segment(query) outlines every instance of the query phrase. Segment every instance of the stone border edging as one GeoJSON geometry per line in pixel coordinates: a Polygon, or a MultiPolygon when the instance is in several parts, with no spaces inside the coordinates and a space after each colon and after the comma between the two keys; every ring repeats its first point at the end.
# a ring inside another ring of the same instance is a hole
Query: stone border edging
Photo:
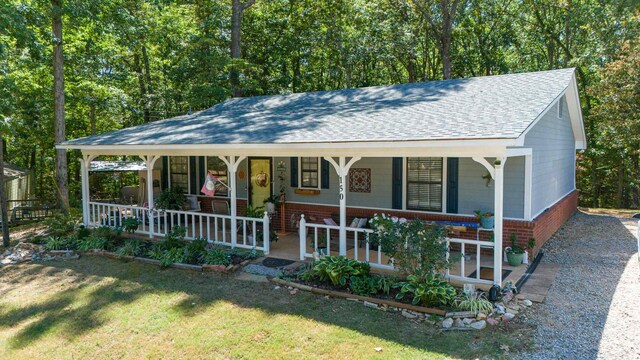
{"type": "Polygon", "coordinates": [[[269,280],[279,285],[288,286],[320,295],[326,295],[334,297],[349,299],[355,299],[381,305],[385,305],[402,309],[414,311],[429,314],[444,316],[446,315],[446,311],[438,309],[419,306],[383,299],[363,296],[335,291],[317,288],[284,280],[279,278],[272,278],[269,280]]]}

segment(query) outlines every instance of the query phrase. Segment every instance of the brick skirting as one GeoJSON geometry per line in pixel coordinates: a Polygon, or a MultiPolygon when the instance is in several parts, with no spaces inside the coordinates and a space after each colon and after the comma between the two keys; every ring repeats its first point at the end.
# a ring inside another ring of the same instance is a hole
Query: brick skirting
{"type": "MultiPolygon", "coordinates": [[[[512,234],[516,234],[520,245],[526,248],[529,238],[536,238],[536,246],[530,256],[534,256],[540,248],[577,210],[579,192],[576,190],[569,194],[539,215],[533,221],[513,220],[504,220],[503,227],[503,246],[510,246],[512,234]]],[[[339,206],[291,203],[286,203],[285,218],[286,230],[292,232],[297,231],[297,223],[301,214],[305,214],[306,221],[316,223],[323,223],[323,218],[332,217],[338,222],[339,206]]],[[[363,217],[372,218],[375,213],[379,214],[383,212],[392,216],[403,217],[409,219],[417,219],[437,221],[468,222],[475,222],[475,217],[441,214],[429,214],[420,212],[366,209],[347,207],[347,216],[348,224],[355,217],[363,217]]],[[[467,231],[453,234],[456,237],[467,239],[476,239],[476,229],[469,228],[467,231]]],[[[199,197],[204,212],[211,212],[211,197],[199,197]]],[[[237,200],[238,210],[238,215],[244,215],[247,204],[247,200],[237,200]]],[[[280,228],[279,213],[273,216],[273,225],[278,231],[280,228]]],[[[491,236],[491,232],[481,232],[480,240],[488,240],[491,236]]]]}

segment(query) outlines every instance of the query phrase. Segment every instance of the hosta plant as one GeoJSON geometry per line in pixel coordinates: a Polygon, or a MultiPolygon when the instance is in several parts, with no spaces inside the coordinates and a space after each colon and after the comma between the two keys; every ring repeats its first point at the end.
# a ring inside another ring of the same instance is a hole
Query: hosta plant
{"type": "Polygon", "coordinates": [[[457,309],[463,311],[467,311],[489,313],[493,310],[493,304],[489,301],[488,301],[483,293],[477,293],[475,294],[463,294],[454,300],[454,304],[457,309]]]}
{"type": "Polygon", "coordinates": [[[315,262],[314,270],[318,273],[320,280],[325,281],[330,281],[335,286],[346,286],[349,278],[353,276],[357,277],[364,276],[369,276],[370,272],[370,265],[367,263],[363,263],[349,259],[343,256],[327,256],[315,262]]]}
{"type": "Polygon", "coordinates": [[[79,251],[101,250],[105,248],[107,241],[105,238],[93,236],[91,235],[79,240],[78,241],[77,247],[79,251]]]}
{"type": "Polygon", "coordinates": [[[412,304],[416,305],[419,304],[426,306],[450,305],[456,297],[456,290],[445,280],[439,275],[431,273],[409,275],[406,281],[397,283],[394,287],[401,289],[395,298],[402,299],[408,295],[412,297],[412,304]]]}
{"type": "Polygon", "coordinates": [[[124,244],[124,245],[117,250],[116,253],[121,256],[137,256],[141,254],[143,250],[143,247],[140,241],[136,239],[128,239],[124,244]]]}

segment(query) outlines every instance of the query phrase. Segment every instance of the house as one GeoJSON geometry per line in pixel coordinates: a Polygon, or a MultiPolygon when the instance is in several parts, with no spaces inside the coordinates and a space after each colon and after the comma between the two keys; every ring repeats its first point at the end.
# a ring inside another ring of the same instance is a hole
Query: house
{"type": "Polygon", "coordinates": [[[204,111],[61,143],[57,148],[76,149],[83,153],[83,211],[85,224],[94,225],[116,213],[143,219],[140,231],[152,236],[163,234],[171,224],[187,225],[190,237],[202,236],[230,246],[255,247],[268,252],[285,245],[302,259],[310,256],[324,243],[329,252],[369,261],[373,267],[390,268],[388,259],[366,241],[370,229],[362,228],[353,218],[371,218],[374,213],[436,221],[452,227],[448,241],[452,251],[469,257],[458,265],[458,275],[446,274],[452,279],[483,284],[503,284],[503,250],[514,233],[522,244],[535,237],[537,249],[576,211],[578,195],[575,184],[576,151],[585,148],[586,143],[574,68],[548,71],[308,93],[230,99],[204,111]],[[89,163],[100,155],[139,156],[147,165],[148,179],[153,179],[151,170],[160,170],[162,188],[179,186],[200,201],[203,211],[147,211],[141,206],[118,207],[89,201],[87,180],[89,163]],[[247,205],[261,206],[264,198],[281,190],[286,194],[285,208],[261,218],[242,216],[247,205]],[[219,188],[214,198],[229,200],[229,214],[211,213],[212,199],[199,193],[208,170],[226,186],[219,188]],[[495,213],[495,229],[479,229],[472,215],[476,209],[495,213]],[[270,244],[267,230],[270,226],[283,232],[294,232],[292,241],[270,244]],[[492,279],[481,279],[481,264],[492,268],[492,279]]]}

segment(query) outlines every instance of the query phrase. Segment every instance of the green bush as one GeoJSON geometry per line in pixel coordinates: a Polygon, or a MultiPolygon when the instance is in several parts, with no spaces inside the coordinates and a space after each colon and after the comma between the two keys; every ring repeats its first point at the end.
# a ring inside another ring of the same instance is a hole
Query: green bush
{"type": "Polygon", "coordinates": [[[79,223],[79,219],[77,216],[70,214],[66,214],[63,212],[56,212],[53,216],[48,218],[44,220],[45,225],[49,228],[49,234],[54,237],[63,237],[68,235],[73,232],[75,228],[79,223]]]}
{"type": "Polygon", "coordinates": [[[155,200],[155,208],[162,210],[181,210],[183,205],[187,202],[187,198],[184,194],[184,190],[179,187],[175,187],[163,190],[160,194],[158,194],[155,200]]]}
{"type": "Polygon", "coordinates": [[[350,281],[349,288],[351,289],[352,293],[363,296],[367,296],[377,294],[379,290],[377,280],[375,277],[363,276],[351,276],[350,281]]]}
{"type": "Polygon", "coordinates": [[[198,238],[188,242],[186,246],[186,262],[190,264],[198,264],[202,263],[205,257],[206,253],[206,247],[208,243],[207,239],[202,238],[198,238]]]}
{"type": "Polygon", "coordinates": [[[385,254],[394,259],[394,263],[399,269],[408,274],[425,273],[437,273],[450,266],[446,258],[447,251],[446,232],[443,227],[429,224],[417,219],[412,221],[402,222],[395,220],[389,216],[382,214],[381,216],[375,215],[371,222],[371,227],[374,231],[370,236],[370,240],[373,246],[379,245],[385,254]]]}
{"type": "Polygon", "coordinates": [[[76,248],[77,242],[76,238],[72,236],[49,236],[44,243],[44,247],[48,250],[72,250],[76,248]]]}
{"type": "Polygon", "coordinates": [[[393,287],[400,288],[400,292],[396,296],[397,299],[402,299],[407,295],[412,296],[412,302],[414,305],[419,304],[426,306],[451,305],[456,295],[456,290],[446,281],[439,275],[429,273],[425,275],[408,275],[407,281],[398,283],[393,287]]]}
{"type": "Polygon", "coordinates": [[[116,253],[121,256],[138,256],[142,254],[144,248],[140,241],[136,239],[130,239],[125,241],[124,245],[117,250],[116,253]]]}
{"type": "Polygon", "coordinates": [[[176,263],[186,263],[186,254],[184,248],[171,248],[164,251],[160,259],[160,265],[163,267],[168,267],[176,263]]]}
{"type": "Polygon", "coordinates": [[[370,272],[370,265],[367,263],[363,263],[349,259],[343,256],[326,256],[315,262],[314,269],[318,274],[319,279],[323,281],[330,281],[335,286],[346,286],[348,280],[352,277],[369,276],[370,272]]]}
{"type": "Polygon", "coordinates": [[[170,244],[170,247],[173,247],[182,246],[185,240],[186,233],[187,231],[185,227],[181,226],[174,226],[169,232],[166,236],[166,242],[170,244]]]}
{"type": "Polygon", "coordinates": [[[93,236],[89,236],[82,239],[78,239],[77,248],[79,251],[100,250],[104,249],[108,241],[104,238],[93,236]]]}
{"type": "Polygon", "coordinates": [[[82,226],[78,228],[76,232],[76,237],[78,240],[82,240],[86,238],[91,234],[91,230],[90,229],[83,226],[82,226]]]}
{"type": "Polygon", "coordinates": [[[227,266],[231,264],[231,260],[229,255],[224,249],[217,247],[211,249],[205,254],[204,261],[205,264],[214,265],[223,265],[227,266]]]}
{"type": "Polygon", "coordinates": [[[132,234],[136,232],[140,223],[138,219],[129,217],[131,218],[126,218],[122,220],[122,227],[127,233],[132,234]]]}

